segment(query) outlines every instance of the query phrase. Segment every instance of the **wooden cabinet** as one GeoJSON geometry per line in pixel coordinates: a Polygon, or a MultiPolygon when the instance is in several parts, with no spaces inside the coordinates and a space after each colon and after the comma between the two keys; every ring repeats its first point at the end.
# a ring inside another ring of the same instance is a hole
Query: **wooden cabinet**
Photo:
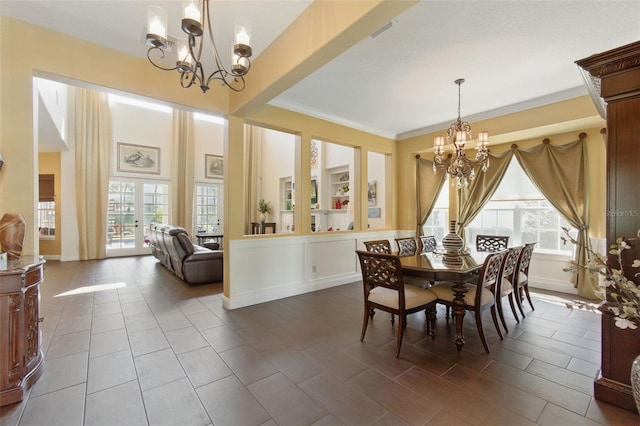
{"type": "Polygon", "coordinates": [[[40,327],[41,320],[39,302],[40,298],[39,287],[43,279],[43,266],[45,262],[43,258],[23,257],[21,261],[10,261],[7,270],[0,271],[0,406],[11,404],[22,400],[25,392],[37,379],[42,373],[43,354],[41,350],[40,327]]]}
{"type": "MultiPolygon", "coordinates": [[[[607,246],[611,245],[617,237],[634,237],[640,225],[638,219],[640,212],[640,193],[637,188],[637,184],[640,179],[640,137],[640,55],[640,41],[577,61],[578,65],[588,73],[592,88],[599,89],[595,97],[601,96],[606,103],[607,135],[607,246]]],[[[615,326],[613,315],[605,312],[602,316],[602,351],[601,372],[594,385],[594,398],[636,412],[630,384],[630,370],[633,359],[640,354],[640,329],[632,330],[621,330],[615,326]]]]}

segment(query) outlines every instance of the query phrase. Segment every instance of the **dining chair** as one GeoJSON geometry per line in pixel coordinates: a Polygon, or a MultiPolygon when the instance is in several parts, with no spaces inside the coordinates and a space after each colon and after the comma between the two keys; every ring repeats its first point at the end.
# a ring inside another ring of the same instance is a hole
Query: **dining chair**
{"type": "Polygon", "coordinates": [[[532,310],[535,310],[529,291],[529,284],[528,280],[529,276],[529,267],[534,247],[536,243],[527,243],[524,247],[520,255],[517,268],[515,274],[517,274],[517,279],[514,291],[516,296],[516,303],[524,319],[525,316],[522,306],[522,302],[525,296],[532,310]]]}
{"type": "Polygon", "coordinates": [[[391,254],[391,245],[389,240],[374,240],[370,241],[365,241],[363,244],[365,245],[366,251],[371,252],[378,253],[391,254]]]}
{"type": "Polygon", "coordinates": [[[509,333],[503,312],[502,301],[503,297],[508,297],[509,303],[515,320],[519,323],[519,318],[516,311],[516,306],[513,281],[517,265],[521,251],[525,248],[522,246],[510,248],[505,256],[501,266],[500,278],[498,282],[498,288],[496,292],[499,296],[496,302],[498,315],[506,333],[509,333]]]}
{"type": "MultiPolygon", "coordinates": [[[[389,240],[374,240],[370,241],[365,241],[364,243],[366,251],[370,252],[388,254],[392,253],[391,249],[391,245],[389,240]]],[[[393,325],[395,322],[395,316],[392,312],[391,317],[391,324],[393,325]]],[[[373,316],[373,309],[371,314],[373,316]]]]}
{"type": "Polygon", "coordinates": [[[411,256],[416,254],[418,249],[417,244],[415,238],[411,237],[405,238],[396,238],[395,240],[398,246],[399,251],[398,252],[398,256],[411,256]]]}
{"type": "Polygon", "coordinates": [[[427,332],[434,338],[435,334],[435,322],[436,296],[431,290],[410,286],[405,286],[403,277],[401,264],[399,256],[365,251],[357,251],[360,263],[364,293],[364,310],[363,323],[360,341],[364,340],[369,320],[373,319],[374,309],[379,309],[390,313],[399,317],[396,342],[395,357],[399,356],[405,327],[407,315],[423,310],[426,316],[425,320],[427,332]]]}
{"type": "Polygon", "coordinates": [[[476,235],[476,251],[487,252],[495,252],[507,249],[508,245],[509,237],[507,236],[483,235],[476,235]]]}
{"type": "Polygon", "coordinates": [[[423,253],[427,253],[432,252],[437,248],[437,242],[435,236],[431,235],[429,236],[420,236],[420,237],[422,248],[421,252],[423,253]]]}
{"type": "MultiPolygon", "coordinates": [[[[465,310],[474,312],[477,329],[486,353],[490,353],[483,330],[482,315],[483,311],[490,310],[493,322],[500,339],[504,339],[503,338],[497,319],[496,310],[496,292],[497,286],[500,276],[501,266],[507,251],[500,251],[487,256],[482,266],[477,285],[471,284],[466,284],[467,291],[464,296],[465,306],[465,310]]],[[[434,285],[430,289],[437,297],[437,302],[446,306],[455,308],[454,300],[455,296],[453,289],[454,283],[448,282],[441,282],[434,285]]]]}

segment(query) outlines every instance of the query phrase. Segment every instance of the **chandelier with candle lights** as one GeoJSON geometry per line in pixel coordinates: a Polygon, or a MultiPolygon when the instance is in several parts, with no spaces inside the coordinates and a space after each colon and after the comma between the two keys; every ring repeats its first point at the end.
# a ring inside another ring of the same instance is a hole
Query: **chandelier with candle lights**
{"type": "Polygon", "coordinates": [[[488,131],[479,132],[475,148],[477,151],[475,159],[468,159],[464,149],[467,142],[473,140],[470,123],[461,120],[460,115],[460,86],[466,80],[462,79],[458,79],[454,81],[458,86],[458,116],[456,121],[452,123],[447,131],[446,139],[447,143],[453,142],[455,152],[450,157],[444,158],[445,136],[436,136],[434,139],[434,160],[433,167],[434,173],[440,168],[445,168],[452,179],[451,185],[455,185],[459,188],[468,187],[470,181],[474,180],[476,176],[475,168],[480,168],[484,172],[489,166],[488,150],[487,146],[488,142],[488,131]]]}
{"type": "Polygon", "coordinates": [[[185,0],[181,25],[182,30],[186,34],[186,38],[178,38],[176,43],[170,40],[167,34],[167,14],[165,10],[157,6],[149,6],[146,36],[146,42],[150,47],[147,56],[152,65],[160,69],[170,71],[177,70],[180,76],[180,83],[183,88],[189,88],[196,83],[204,93],[209,89],[209,85],[212,80],[219,80],[233,91],[241,92],[245,87],[244,76],[250,71],[252,50],[250,43],[251,31],[248,19],[242,18],[235,19],[235,39],[230,72],[224,67],[214,41],[209,10],[209,0],[185,0]],[[205,32],[207,32],[216,69],[208,75],[205,71],[201,59],[202,52],[206,37],[205,32]],[[167,67],[162,64],[166,54],[172,51],[176,51],[175,67],[167,67]]]}

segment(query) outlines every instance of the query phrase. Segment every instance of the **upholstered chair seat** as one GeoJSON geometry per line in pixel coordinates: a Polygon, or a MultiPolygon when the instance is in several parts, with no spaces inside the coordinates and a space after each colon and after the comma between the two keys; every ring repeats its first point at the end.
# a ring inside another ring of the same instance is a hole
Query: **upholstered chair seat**
{"type": "MultiPolygon", "coordinates": [[[[411,309],[423,305],[428,304],[436,300],[437,296],[432,292],[419,288],[410,286],[405,286],[405,309],[411,309]]],[[[371,290],[368,300],[373,303],[388,306],[395,309],[399,309],[399,296],[397,291],[382,287],[377,287],[371,290]]]]}
{"type": "MultiPolygon", "coordinates": [[[[437,298],[444,301],[453,302],[455,296],[452,288],[454,284],[450,282],[440,282],[430,287],[431,291],[436,294],[437,298]]],[[[465,284],[468,290],[464,299],[467,306],[471,307],[475,306],[477,286],[472,284],[465,284]]],[[[492,292],[485,288],[481,288],[481,297],[480,299],[482,307],[494,301],[494,296],[492,292]]]]}

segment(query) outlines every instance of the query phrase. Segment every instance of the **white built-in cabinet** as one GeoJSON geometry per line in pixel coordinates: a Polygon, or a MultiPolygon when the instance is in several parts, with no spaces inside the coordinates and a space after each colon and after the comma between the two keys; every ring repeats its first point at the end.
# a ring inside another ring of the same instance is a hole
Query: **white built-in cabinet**
{"type": "MultiPolygon", "coordinates": [[[[348,165],[323,170],[320,175],[312,177],[311,222],[311,232],[346,230],[353,219],[348,213],[352,190],[351,174],[348,165]],[[314,187],[316,192],[314,197],[314,187]]],[[[280,178],[280,232],[294,232],[295,184],[290,177],[280,178]]]]}
{"type": "Polygon", "coordinates": [[[342,210],[346,211],[348,209],[348,205],[350,201],[351,186],[350,181],[350,174],[348,168],[342,168],[340,169],[331,171],[329,174],[329,179],[330,183],[329,188],[330,193],[328,210],[342,210]]]}

